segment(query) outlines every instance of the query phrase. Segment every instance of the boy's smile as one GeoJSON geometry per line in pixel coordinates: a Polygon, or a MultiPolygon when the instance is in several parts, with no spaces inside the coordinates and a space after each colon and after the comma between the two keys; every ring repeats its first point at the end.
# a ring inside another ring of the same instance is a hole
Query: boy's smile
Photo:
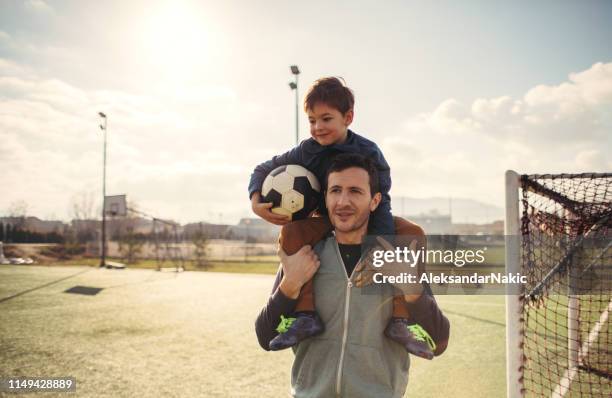
{"type": "Polygon", "coordinates": [[[353,117],[353,111],[349,109],[344,116],[340,111],[321,102],[317,102],[313,107],[307,111],[310,127],[310,132],[313,139],[323,146],[326,146],[338,143],[342,143],[346,140],[348,127],[352,121],[353,117]]]}

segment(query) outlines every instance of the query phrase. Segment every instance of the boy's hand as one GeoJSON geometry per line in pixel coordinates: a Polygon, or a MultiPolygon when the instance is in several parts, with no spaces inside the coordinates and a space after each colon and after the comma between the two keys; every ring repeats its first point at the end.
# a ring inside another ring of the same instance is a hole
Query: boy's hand
{"type": "Polygon", "coordinates": [[[318,257],[315,253],[310,245],[306,245],[293,255],[289,256],[279,247],[277,254],[281,261],[283,272],[283,278],[279,286],[284,295],[292,299],[297,299],[302,286],[312,278],[320,266],[320,262],[318,257]]]}
{"type": "Polygon", "coordinates": [[[271,202],[263,203],[260,202],[261,195],[259,192],[255,192],[251,199],[253,212],[260,217],[265,220],[276,225],[284,225],[290,222],[290,219],[286,216],[273,213],[270,209],[273,205],[271,202]]]}

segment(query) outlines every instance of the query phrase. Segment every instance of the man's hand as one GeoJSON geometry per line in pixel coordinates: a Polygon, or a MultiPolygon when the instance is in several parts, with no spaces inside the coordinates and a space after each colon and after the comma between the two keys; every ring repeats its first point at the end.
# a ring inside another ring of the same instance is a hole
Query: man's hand
{"type": "MultiPolygon", "coordinates": [[[[371,249],[360,263],[356,266],[355,271],[359,273],[355,281],[357,287],[367,286],[373,282],[373,277],[375,273],[379,273],[383,276],[399,276],[402,274],[414,275],[415,283],[409,283],[391,282],[392,285],[404,293],[406,301],[412,302],[418,299],[421,295],[423,290],[422,286],[418,281],[419,278],[417,265],[406,262],[400,262],[394,261],[386,262],[380,267],[375,267],[373,264],[374,251],[381,250],[395,252],[395,248],[388,242],[380,237],[376,237],[377,241],[379,245],[371,249]]],[[[412,240],[409,246],[409,251],[416,251],[417,240],[412,240]]]]}
{"type": "Polygon", "coordinates": [[[284,225],[290,222],[290,219],[286,216],[273,213],[270,209],[274,205],[270,202],[262,203],[260,202],[261,196],[260,192],[256,192],[251,196],[252,208],[253,212],[260,217],[265,220],[273,224],[278,225],[284,225]]]}
{"type": "Polygon", "coordinates": [[[283,272],[283,278],[279,286],[283,294],[289,298],[296,299],[299,295],[300,290],[305,283],[310,280],[319,268],[320,262],[317,256],[309,245],[306,245],[293,255],[289,256],[279,247],[278,254],[281,261],[283,272]]]}

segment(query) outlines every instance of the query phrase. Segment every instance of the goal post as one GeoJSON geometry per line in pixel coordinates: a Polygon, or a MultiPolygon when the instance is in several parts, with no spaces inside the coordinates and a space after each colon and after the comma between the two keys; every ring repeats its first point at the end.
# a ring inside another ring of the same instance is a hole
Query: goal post
{"type": "MultiPolygon", "coordinates": [[[[510,287],[507,287],[506,294],[506,371],[507,397],[522,397],[522,358],[523,354],[520,346],[522,337],[521,332],[521,297],[509,291],[510,287]]],[[[509,169],[505,175],[506,197],[506,221],[505,226],[506,244],[505,263],[506,273],[520,273],[520,256],[519,201],[519,174],[509,169]]]]}
{"type": "Polygon", "coordinates": [[[579,396],[600,397],[612,397],[612,328],[609,315],[612,310],[612,173],[553,174],[521,175],[513,171],[507,171],[505,176],[506,194],[506,272],[520,273],[528,280],[520,292],[507,290],[506,299],[506,376],[508,397],[551,397],[558,398],[579,396]]]}

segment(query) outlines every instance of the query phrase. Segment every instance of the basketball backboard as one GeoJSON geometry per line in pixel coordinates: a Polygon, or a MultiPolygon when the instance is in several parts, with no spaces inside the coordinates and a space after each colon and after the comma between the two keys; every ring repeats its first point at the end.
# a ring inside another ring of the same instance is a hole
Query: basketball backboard
{"type": "Polygon", "coordinates": [[[126,195],[115,195],[111,196],[106,196],[105,201],[105,213],[110,216],[126,216],[127,212],[126,195]]]}

